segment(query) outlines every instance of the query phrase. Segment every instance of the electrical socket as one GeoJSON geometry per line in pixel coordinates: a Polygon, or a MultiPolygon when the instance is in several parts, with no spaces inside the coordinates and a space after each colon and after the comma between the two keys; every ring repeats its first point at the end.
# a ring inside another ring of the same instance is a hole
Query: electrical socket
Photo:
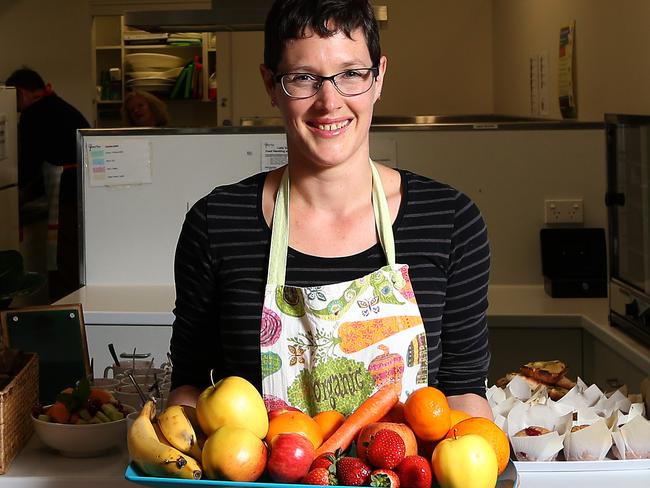
{"type": "Polygon", "coordinates": [[[547,224],[579,224],[583,223],[584,216],[583,201],[581,197],[576,199],[546,199],[544,203],[545,213],[545,217],[544,222],[547,224]]]}

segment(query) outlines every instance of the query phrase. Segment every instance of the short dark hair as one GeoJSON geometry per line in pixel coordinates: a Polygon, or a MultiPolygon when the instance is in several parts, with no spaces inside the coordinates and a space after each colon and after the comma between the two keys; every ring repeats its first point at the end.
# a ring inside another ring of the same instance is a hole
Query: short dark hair
{"type": "Polygon", "coordinates": [[[320,37],[330,37],[341,31],[349,38],[352,31],[359,28],[363,31],[373,65],[378,67],[381,55],[378,24],[375,18],[373,8],[368,0],[275,0],[267,16],[265,27],[265,37],[264,62],[267,68],[275,72],[280,61],[286,40],[304,37],[306,29],[310,29],[320,37]],[[327,25],[330,21],[333,25],[331,30],[327,25]]]}
{"type": "Polygon", "coordinates": [[[40,75],[34,70],[24,67],[14,71],[5,82],[6,86],[18,87],[30,91],[42,90],[46,88],[44,81],[40,75]]]}

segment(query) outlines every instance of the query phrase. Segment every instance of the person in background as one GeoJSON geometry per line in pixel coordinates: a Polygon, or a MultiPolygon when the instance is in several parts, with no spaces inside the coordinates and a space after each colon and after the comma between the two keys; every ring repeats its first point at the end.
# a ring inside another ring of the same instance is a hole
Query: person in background
{"type": "Polygon", "coordinates": [[[20,114],[18,129],[18,165],[19,211],[20,224],[23,231],[31,225],[40,222],[47,223],[47,266],[49,271],[49,300],[55,301],[77,289],[79,285],[79,249],[77,225],[77,129],[89,128],[90,124],[78,110],[55,93],[50,84],[46,84],[41,76],[34,70],[24,67],[13,72],[5,82],[7,86],[15,87],[17,92],[17,107],[20,114]]]}
{"type": "Polygon", "coordinates": [[[264,62],[260,70],[270,101],[283,115],[287,140],[288,165],[216,188],[188,211],[177,245],[175,261],[176,304],[171,344],[172,386],[169,403],[195,404],[199,392],[209,384],[211,371],[215,380],[236,374],[249,380],[262,392],[268,407],[287,403],[311,414],[333,408],[346,414],[384,383],[400,384],[402,401],[414,390],[430,384],[446,393],[451,407],[491,419],[492,413],[485,397],[490,356],[486,315],[490,254],[486,225],[477,207],[465,194],[445,184],[407,171],[376,164],[370,160],[369,133],[374,105],[379,100],[387,70],[387,58],[381,54],[378,26],[369,0],[275,0],[266,20],[264,62]]]}
{"type": "Polygon", "coordinates": [[[151,93],[142,91],[131,91],[126,95],[122,110],[123,121],[126,126],[133,127],[163,127],[169,125],[169,117],[166,105],[163,101],[151,93]]]}

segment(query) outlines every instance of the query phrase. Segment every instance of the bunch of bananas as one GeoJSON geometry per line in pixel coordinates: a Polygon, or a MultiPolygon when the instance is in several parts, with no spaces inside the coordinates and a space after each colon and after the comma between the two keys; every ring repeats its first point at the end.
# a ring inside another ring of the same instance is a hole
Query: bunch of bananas
{"type": "Polygon", "coordinates": [[[140,414],[133,423],[128,433],[127,440],[129,453],[134,464],[144,473],[151,476],[171,477],[189,479],[200,479],[202,475],[202,470],[199,462],[201,458],[201,447],[205,439],[200,428],[193,427],[197,425],[195,411],[192,407],[177,405],[169,406],[155,418],[155,403],[149,399],[145,404],[140,414]]]}

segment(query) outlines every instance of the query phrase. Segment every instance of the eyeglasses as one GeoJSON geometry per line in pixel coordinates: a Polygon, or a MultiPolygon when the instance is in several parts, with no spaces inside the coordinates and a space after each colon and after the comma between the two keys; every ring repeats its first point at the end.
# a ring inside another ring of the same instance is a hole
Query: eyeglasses
{"type": "Polygon", "coordinates": [[[371,88],[379,73],[378,66],[368,68],[359,68],[346,70],[331,76],[322,76],[310,73],[293,72],[289,73],[279,74],[274,77],[275,82],[280,83],[287,96],[294,99],[304,99],[309,98],[317,94],[325,81],[330,81],[341,95],[348,97],[359,95],[365,93],[371,88]]]}

